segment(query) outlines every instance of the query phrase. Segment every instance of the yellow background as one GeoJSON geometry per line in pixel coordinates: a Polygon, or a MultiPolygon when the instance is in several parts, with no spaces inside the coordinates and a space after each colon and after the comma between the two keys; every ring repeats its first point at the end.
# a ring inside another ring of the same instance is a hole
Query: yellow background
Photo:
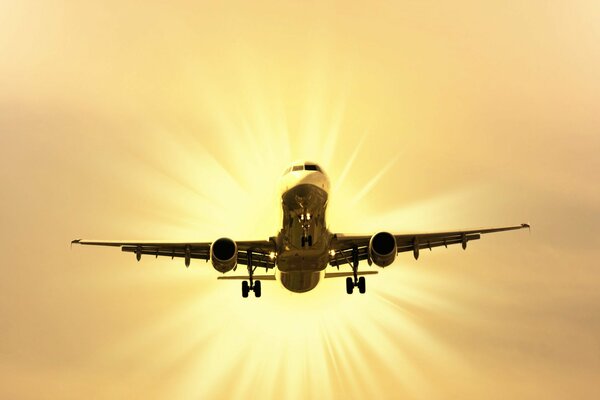
{"type": "Polygon", "coordinates": [[[600,398],[600,234],[600,7],[596,1],[458,2],[277,2],[36,2],[0,1],[0,266],[0,398],[423,398],[600,398]],[[367,281],[367,295],[345,295],[343,280],[327,280],[310,293],[295,296],[274,283],[264,282],[262,299],[241,299],[239,282],[218,282],[210,264],[194,261],[186,271],[182,260],[143,258],[141,262],[112,248],[68,248],[73,238],[212,240],[224,235],[239,239],[265,239],[278,229],[277,178],[293,159],[312,159],[326,168],[333,186],[327,217],[333,232],[420,231],[532,222],[533,230],[492,235],[470,244],[466,253],[459,247],[422,252],[418,262],[405,252],[393,265],[367,281]]]}

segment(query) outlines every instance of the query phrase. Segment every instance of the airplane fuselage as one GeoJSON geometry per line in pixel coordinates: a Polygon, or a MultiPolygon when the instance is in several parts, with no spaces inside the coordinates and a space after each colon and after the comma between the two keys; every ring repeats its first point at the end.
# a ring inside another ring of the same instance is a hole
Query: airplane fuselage
{"type": "Polygon", "coordinates": [[[282,178],[281,183],[282,228],[277,237],[277,271],[279,280],[286,289],[295,292],[306,292],[316,287],[320,280],[329,261],[329,243],[331,239],[331,235],[327,228],[325,216],[329,193],[329,181],[326,175],[316,164],[308,163],[298,163],[288,169],[282,178]]]}

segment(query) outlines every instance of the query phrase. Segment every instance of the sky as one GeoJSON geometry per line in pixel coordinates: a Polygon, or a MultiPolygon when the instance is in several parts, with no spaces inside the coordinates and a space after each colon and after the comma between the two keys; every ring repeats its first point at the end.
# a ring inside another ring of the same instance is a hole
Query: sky
{"type": "Polygon", "coordinates": [[[600,187],[600,5],[594,1],[479,2],[239,1],[206,2],[100,1],[0,1],[0,268],[0,397],[15,399],[76,398],[324,398],[596,399],[600,397],[600,187]],[[182,260],[136,258],[117,249],[69,247],[75,238],[210,241],[226,236],[239,240],[266,239],[279,231],[278,177],[296,158],[319,162],[333,183],[327,217],[331,232],[374,233],[382,230],[402,233],[531,223],[533,229],[489,235],[461,250],[460,246],[423,251],[418,261],[403,252],[392,266],[367,279],[367,294],[346,296],[344,280],[329,279],[307,294],[288,293],[276,282],[264,282],[262,298],[242,299],[238,281],[219,281],[210,264],[195,260],[187,270],[182,260]]]}

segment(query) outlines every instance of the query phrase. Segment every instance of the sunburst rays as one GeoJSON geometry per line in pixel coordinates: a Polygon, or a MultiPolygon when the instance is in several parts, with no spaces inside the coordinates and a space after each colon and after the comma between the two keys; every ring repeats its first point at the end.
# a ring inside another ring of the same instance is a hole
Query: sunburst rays
{"type": "MultiPolygon", "coordinates": [[[[126,360],[150,354],[145,373],[165,377],[158,393],[188,397],[241,397],[249,393],[284,398],[329,397],[385,397],[390,387],[369,384],[384,375],[408,393],[420,391],[428,378],[422,364],[423,358],[432,357],[457,365],[456,357],[421,326],[418,315],[418,304],[434,309],[443,303],[419,287],[424,277],[418,271],[400,273],[401,261],[369,280],[367,295],[346,296],[342,280],[327,280],[313,291],[302,295],[293,294],[273,283],[265,282],[263,299],[242,299],[235,282],[217,282],[209,263],[193,262],[190,271],[180,270],[181,283],[193,278],[197,285],[197,293],[175,307],[102,352],[105,360],[126,360]]],[[[161,157],[146,159],[147,175],[162,174],[161,181],[172,182],[161,190],[147,188],[153,196],[164,196],[164,204],[178,206],[171,223],[195,219],[177,234],[181,237],[185,232],[198,240],[210,240],[221,234],[240,239],[261,238],[276,234],[280,222],[275,188],[282,169],[293,157],[307,156],[341,172],[330,207],[340,207],[330,224],[339,224],[336,218],[347,218],[358,231],[369,232],[373,226],[368,220],[385,221],[385,228],[400,227],[406,215],[395,213],[357,215],[382,176],[392,172],[396,159],[381,162],[379,173],[365,182],[348,183],[364,145],[364,136],[349,155],[337,152],[344,106],[334,106],[334,116],[327,120],[318,98],[312,99],[305,129],[293,136],[280,107],[269,107],[285,100],[277,97],[255,105],[249,115],[216,113],[220,139],[204,135],[205,140],[191,139],[195,134],[188,132],[181,136],[167,135],[154,143],[169,151],[168,163],[161,157]],[[298,143],[304,143],[300,149],[293,147],[298,143]],[[355,187],[363,189],[353,194],[355,187]]],[[[170,285],[159,292],[165,297],[174,287],[170,285]]],[[[170,260],[152,261],[163,264],[178,263],[170,260]]],[[[334,184],[338,177],[330,176],[334,184]]]]}

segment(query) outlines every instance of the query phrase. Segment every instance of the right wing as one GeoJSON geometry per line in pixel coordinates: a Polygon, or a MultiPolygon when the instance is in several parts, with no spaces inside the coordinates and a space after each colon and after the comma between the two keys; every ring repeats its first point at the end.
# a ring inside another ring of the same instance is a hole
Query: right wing
{"type": "MultiPolygon", "coordinates": [[[[397,253],[413,251],[414,257],[418,258],[420,249],[431,249],[435,247],[459,244],[465,249],[469,241],[480,239],[481,235],[491,233],[529,228],[530,224],[522,224],[514,226],[491,228],[463,230],[441,232],[398,234],[394,235],[397,247],[397,253]]],[[[352,264],[354,249],[359,260],[366,260],[369,258],[368,251],[369,241],[373,235],[366,235],[348,236],[341,234],[335,234],[332,239],[331,248],[333,254],[330,259],[330,265],[338,267],[344,264],[352,264]]]]}
{"type": "MultiPolygon", "coordinates": [[[[156,257],[161,256],[184,258],[186,266],[189,266],[191,259],[201,259],[207,261],[210,259],[210,249],[212,242],[165,242],[143,241],[104,241],[77,239],[70,242],[73,244],[99,246],[120,247],[122,251],[136,254],[138,262],[142,255],[152,255],[156,257]]],[[[275,244],[273,240],[263,240],[261,241],[244,241],[236,242],[238,249],[238,254],[237,263],[247,265],[249,252],[251,254],[253,266],[267,269],[275,267],[275,260],[271,255],[275,250],[275,244]]]]}

